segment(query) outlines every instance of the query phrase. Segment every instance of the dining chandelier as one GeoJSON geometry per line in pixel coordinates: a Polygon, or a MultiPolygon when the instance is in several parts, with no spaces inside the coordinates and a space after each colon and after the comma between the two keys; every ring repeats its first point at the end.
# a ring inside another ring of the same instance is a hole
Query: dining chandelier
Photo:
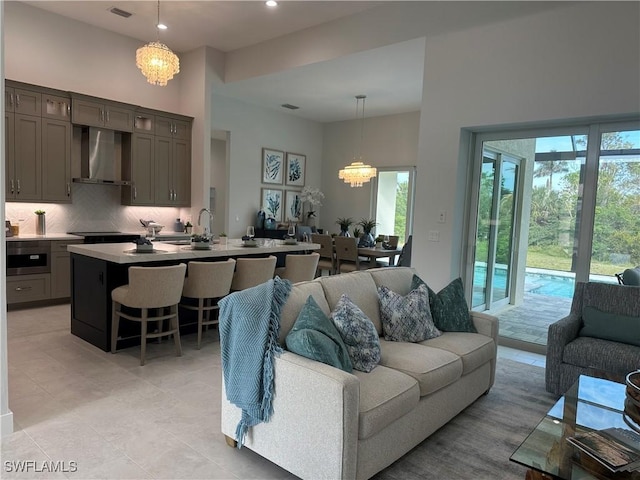
{"type": "Polygon", "coordinates": [[[362,116],[360,124],[360,136],[358,153],[353,162],[339,171],[339,179],[343,180],[345,183],[349,183],[351,187],[361,187],[372,178],[376,176],[377,172],[376,168],[364,163],[362,156],[362,150],[364,126],[364,115],[366,95],[359,95],[355,97],[357,101],[356,108],[356,120],[358,116],[360,100],[362,100],[362,116]]]}
{"type": "Polygon", "coordinates": [[[169,80],[173,78],[175,74],[179,73],[179,59],[177,55],[170,50],[168,46],[159,41],[160,17],[160,1],[158,0],[157,9],[157,14],[158,20],[156,27],[158,37],[156,41],[150,42],[142,47],[138,48],[136,52],[136,65],[147,79],[147,82],[159,86],[166,86],[169,80]]]}

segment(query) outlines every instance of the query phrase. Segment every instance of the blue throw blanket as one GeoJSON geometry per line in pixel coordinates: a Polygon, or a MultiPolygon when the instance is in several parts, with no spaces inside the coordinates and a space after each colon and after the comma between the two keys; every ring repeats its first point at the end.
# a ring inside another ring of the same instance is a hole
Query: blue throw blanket
{"type": "Polygon", "coordinates": [[[242,447],[248,428],[262,422],[267,422],[274,411],[272,407],[274,372],[274,357],[282,351],[278,341],[281,308],[285,303],[291,290],[291,281],[276,278],[255,287],[233,293],[219,301],[219,322],[222,366],[227,399],[242,410],[242,416],[236,430],[236,437],[238,448],[242,447]]]}

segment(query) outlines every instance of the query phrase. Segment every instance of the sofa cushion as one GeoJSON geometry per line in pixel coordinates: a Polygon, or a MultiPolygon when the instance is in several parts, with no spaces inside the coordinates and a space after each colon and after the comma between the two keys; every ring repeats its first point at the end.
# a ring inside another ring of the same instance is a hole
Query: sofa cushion
{"type": "Polygon", "coordinates": [[[392,291],[384,285],[378,287],[380,315],[385,339],[391,341],[418,342],[439,336],[441,332],[436,328],[431,317],[428,291],[426,285],[421,285],[404,296],[392,291]]]}
{"type": "Polygon", "coordinates": [[[372,322],[363,312],[358,306],[353,303],[347,295],[342,295],[335,308],[331,313],[331,319],[335,325],[347,347],[348,352],[354,369],[366,372],[370,372],[378,365],[380,358],[380,347],[378,334],[372,322]]]}
{"type": "Polygon", "coordinates": [[[279,342],[281,346],[285,346],[285,339],[288,333],[296,321],[301,310],[309,296],[311,295],[321,310],[328,316],[331,310],[325,298],[322,286],[318,281],[309,281],[297,283],[293,285],[287,301],[281,310],[280,321],[279,342]]]}
{"type": "Polygon", "coordinates": [[[633,370],[637,370],[640,363],[640,350],[637,346],[589,337],[578,337],[566,345],[562,354],[562,362],[568,364],[580,367],[594,369],[595,373],[604,372],[616,373],[623,375],[633,370]]]}
{"type": "Polygon", "coordinates": [[[352,364],[345,344],[335,326],[317,304],[310,294],[293,327],[286,338],[286,345],[289,350],[297,354],[335,367],[350,373],[352,372],[352,364]]]}
{"type": "Polygon", "coordinates": [[[401,417],[415,408],[419,401],[420,393],[417,381],[412,377],[395,370],[380,366],[368,373],[353,371],[360,381],[359,418],[359,439],[368,438],[394,422],[401,417]]]}
{"type": "Polygon", "coordinates": [[[408,267],[384,268],[367,269],[367,273],[369,273],[377,286],[379,287],[384,285],[393,291],[401,295],[406,295],[416,287],[412,288],[412,278],[415,272],[412,268],[408,267]]]}
{"type": "MultiPolygon", "coordinates": [[[[463,285],[461,279],[457,278],[451,282],[436,294],[433,290],[428,287],[430,298],[430,303],[431,311],[436,327],[442,331],[457,331],[478,333],[470,317],[468,305],[465,298],[463,285]]],[[[415,274],[412,281],[412,288],[416,288],[419,284],[427,284],[415,274]]]]}
{"type": "Polygon", "coordinates": [[[462,359],[462,375],[466,375],[491,360],[495,358],[496,347],[492,338],[479,334],[463,332],[443,332],[442,336],[420,343],[423,345],[448,351],[458,356],[462,359]]]}
{"type": "Polygon", "coordinates": [[[634,345],[640,346],[640,317],[620,315],[613,313],[605,312],[590,306],[585,306],[582,315],[583,326],[579,332],[579,336],[591,337],[634,345]]]}
{"type": "Polygon", "coordinates": [[[418,381],[421,396],[425,396],[453,383],[461,377],[463,370],[462,359],[457,355],[442,349],[434,348],[420,344],[404,342],[392,342],[380,339],[381,354],[380,365],[400,371],[412,377],[418,381]]]}
{"type": "Polygon", "coordinates": [[[365,271],[346,274],[335,275],[319,278],[318,281],[322,284],[329,307],[333,310],[343,294],[347,294],[353,303],[359,307],[373,323],[379,336],[382,332],[382,328],[379,313],[377,288],[370,274],[365,271]]]}

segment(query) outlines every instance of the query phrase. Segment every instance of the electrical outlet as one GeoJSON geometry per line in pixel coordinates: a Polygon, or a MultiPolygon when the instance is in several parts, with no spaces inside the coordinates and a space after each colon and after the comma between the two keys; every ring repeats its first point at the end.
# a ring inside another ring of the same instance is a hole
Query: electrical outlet
{"type": "Polygon", "coordinates": [[[442,223],[442,224],[446,223],[447,212],[443,210],[439,212],[438,223],[442,223]]]}
{"type": "Polygon", "coordinates": [[[433,230],[428,232],[428,240],[434,242],[439,242],[439,231],[433,231],[433,230]]]}

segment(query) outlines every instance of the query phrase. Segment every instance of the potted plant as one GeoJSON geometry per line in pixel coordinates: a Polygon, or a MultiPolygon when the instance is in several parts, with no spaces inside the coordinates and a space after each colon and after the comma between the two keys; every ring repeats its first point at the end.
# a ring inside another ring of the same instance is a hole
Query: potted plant
{"type": "Polygon", "coordinates": [[[191,234],[193,226],[192,225],[190,221],[187,221],[185,225],[185,233],[190,234],[191,234]]]}
{"type": "Polygon", "coordinates": [[[381,249],[383,248],[384,244],[384,238],[382,235],[378,235],[375,240],[375,244],[376,248],[381,249]]]}
{"type": "Polygon", "coordinates": [[[309,209],[306,213],[307,225],[311,226],[315,226],[316,216],[316,210],[318,206],[322,206],[321,200],[326,196],[316,187],[306,186],[301,192],[300,198],[304,202],[308,202],[310,205],[309,209]]]}
{"type": "Polygon", "coordinates": [[[143,253],[153,252],[153,245],[152,243],[149,239],[141,237],[137,239],[136,239],[132,242],[136,244],[136,252],[143,253]]]}
{"type": "Polygon", "coordinates": [[[339,236],[343,236],[350,237],[349,231],[348,231],[350,227],[354,222],[353,218],[347,217],[339,217],[336,221],[336,222],[340,227],[341,230],[339,236]]]}
{"type": "Polygon", "coordinates": [[[227,243],[227,235],[225,232],[221,232],[219,235],[220,243],[222,245],[226,245],[227,243]]]}
{"type": "Polygon", "coordinates": [[[378,223],[373,219],[367,219],[363,218],[357,223],[363,228],[363,234],[360,238],[358,245],[360,247],[371,247],[375,246],[375,240],[371,232],[375,227],[378,223]]]}
{"type": "Polygon", "coordinates": [[[191,244],[193,249],[209,249],[210,247],[210,238],[206,235],[193,235],[191,238],[191,244]]]}
{"type": "Polygon", "coordinates": [[[38,209],[34,212],[36,215],[36,234],[39,235],[45,235],[46,233],[46,220],[45,213],[47,213],[43,210],[38,209]]]}
{"type": "Polygon", "coordinates": [[[361,234],[362,233],[360,229],[356,227],[356,228],[353,229],[353,236],[356,238],[360,238],[361,234]]]}

